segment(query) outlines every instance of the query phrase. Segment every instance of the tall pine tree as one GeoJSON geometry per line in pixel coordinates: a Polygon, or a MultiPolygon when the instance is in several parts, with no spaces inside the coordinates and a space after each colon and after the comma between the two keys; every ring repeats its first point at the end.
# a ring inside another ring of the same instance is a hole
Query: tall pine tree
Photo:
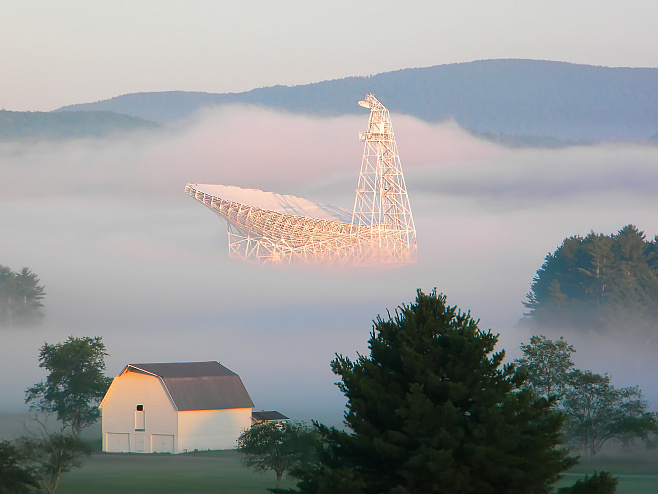
{"type": "Polygon", "coordinates": [[[533,280],[530,292],[524,305],[529,309],[526,321],[541,329],[572,327],[589,330],[603,330],[642,334],[655,330],[655,322],[658,317],[658,256],[657,237],[652,241],[647,241],[643,232],[633,225],[628,225],[614,235],[605,235],[592,232],[585,237],[575,236],[565,239],[554,253],[549,253],[533,280]]]}
{"type": "Polygon", "coordinates": [[[0,326],[18,326],[34,324],[40,321],[43,316],[40,309],[44,306],[42,301],[45,295],[44,287],[39,285],[40,281],[36,274],[26,267],[22,268],[20,272],[14,272],[0,264],[0,326]]]}
{"type": "Polygon", "coordinates": [[[332,361],[332,370],[342,379],[338,386],[348,399],[345,420],[348,431],[318,425],[324,445],[320,463],[302,476],[299,486],[303,492],[326,493],[393,493],[398,494],[427,493],[546,493],[560,473],[575,462],[559,444],[563,416],[552,409],[549,401],[521,388],[524,378],[512,365],[501,366],[505,352],[493,353],[498,336],[479,330],[477,321],[456,308],[447,306],[445,297],[435,292],[424,294],[419,290],[414,304],[401,306],[391,318],[376,318],[369,342],[370,356],[358,356],[355,362],[341,355],[332,361]]]}

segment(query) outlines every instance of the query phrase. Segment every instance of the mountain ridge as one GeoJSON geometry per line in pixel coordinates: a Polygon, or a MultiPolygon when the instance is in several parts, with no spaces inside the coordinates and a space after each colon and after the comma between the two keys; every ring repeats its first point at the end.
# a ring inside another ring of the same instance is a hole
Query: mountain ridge
{"type": "Polygon", "coordinates": [[[360,112],[356,102],[368,92],[375,94],[391,112],[410,115],[428,122],[455,121],[462,127],[477,134],[489,136],[519,136],[575,142],[593,142],[611,140],[649,140],[658,134],[658,68],[638,68],[608,67],[539,60],[509,59],[492,59],[419,68],[409,68],[368,76],[350,77],[294,86],[273,86],[237,93],[213,93],[176,91],[131,93],[100,101],[66,106],[56,111],[78,111],[99,110],[112,111],[164,124],[187,118],[203,108],[233,104],[257,105],[278,110],[328,117],[360,112]]]}

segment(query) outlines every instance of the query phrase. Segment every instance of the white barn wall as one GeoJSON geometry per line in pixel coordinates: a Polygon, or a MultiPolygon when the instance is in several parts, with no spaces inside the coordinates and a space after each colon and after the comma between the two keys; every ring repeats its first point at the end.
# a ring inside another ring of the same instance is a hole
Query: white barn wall
{"type": "Polygon", "coordinates": [[[178,453],[187,451],[215,449],[233,449],[237,446],[236,439],[242,431],[251,426],[251,408],[243,408],[239,409],[215,410],[198,410],[178,412],[178,453]]]}
{"type": "Polygon", "coordinates": [[[108,433],[130,433],[130,452],[137,452],[137,446],[136,435],[143,435],[144,452],[151,452],[151,434],[174,435],[174,452],[179,451],[176,443],[177,429],[177,412],[160,380],[155,376],[131,371],[127,371],[116,377],[102,404],[102,423],[103,451],[107,451],[107,441],[108,433]],[[143,432],[135,430],[135,411],[138,404],[143,404],[145,415],[145,428],[143,432]]]}

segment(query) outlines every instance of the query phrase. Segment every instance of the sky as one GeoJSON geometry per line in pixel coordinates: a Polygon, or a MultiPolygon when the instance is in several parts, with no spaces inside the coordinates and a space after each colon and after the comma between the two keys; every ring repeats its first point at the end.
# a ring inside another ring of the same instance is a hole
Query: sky
{"type": "MultiPolygon", "coordinates": [[[[480,319],[480,327],[500,334],[500,346],[512,360],[531,335],[518,324],[532,279],[547,253],[554,251],[565,237],[594,231],[610,235],[632,222],[652,238],[657,232],[658,149],[623,143],[549,150],[509,149],[475,139],[452,124],[430,125],[406,116],[392,115],[417,230],[418,263],[392,270],[347,271],[295,266],[257,266],[228,258],[226,234],[217,216],[183,193],[187,181],[257,188],[351,208],[363,148],[356,135],[367,126],[367,115],[320,119],[235,107],[203,113],[175,127],[111,138],[27,143],[0,143],[0,263],[16,271],[25,265],[38,274],[47,290],[44,325],[34,329],[0,329],[0,410],[23,410],[23,390],[46,376],[37,363],[38,347],[74,336],[102,336],[108,350],[107,373],[116,376],[127,363],[218,360],[241,376],[258,409],[276,409],[295,418],[339,424],[345,403],[328,364],[335,354],[364,354],[373,319],[414,300],[416,290],[437,288],[449,301],[480,319]]],[[[473,1],[451,2],[296,2],[288,1],[200,2],[0,1],[0,109],[47,111],[69,104],[94,101],[132,92],[174,90],[226,92],[279,84],[292,85],[400,69],[494,58],[530,58],[609,66],[658,67],[657,3],[648,1],[606,2],[473,1]]],[[[640,385],[656,409],[658,400],[653,378],[658,367],[649,356],[655,344],[564,331],[577,350],[576,366],[612,374],[615,385],[640,385]]]]}
{"type": "Polygon", "coordinates": [[[473,0],[440,2],[383,0],[315,2],[292,0],[246,0],[238,2],[150,0],[131,1],[37,0],[0,0],[0,108],[17,111],[50,111],[68,104],[92,102],[134,92],[177,90],[215,92],[238,92],[266,86],[303,84],[352,76],[365,76],[393,70],[486,59],[513,58],[538,59],[608,66],[658,67],[658,32],[655,28],[658,4],[650,0],[553,2],[538,0],[473,0]]]}

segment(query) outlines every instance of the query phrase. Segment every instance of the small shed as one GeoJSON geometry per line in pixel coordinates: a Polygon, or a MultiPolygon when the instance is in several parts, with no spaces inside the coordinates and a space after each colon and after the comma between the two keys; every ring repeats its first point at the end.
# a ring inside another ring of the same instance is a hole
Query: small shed
{"type": "Polygon", "coordinates": [[[101,403],[103,450],[107,452],[180,453],[197,450],[214,450],[235,448],[237,439],[241,432],[251,425],[253,403],[239,376],[216,361],[198,362],[128,364],[113,381],[101,403]]]}
{"type": "Polygon", "coordinates": [[[290,418],[277,411],[252,411],[252,425],[259,423],[266,422],[278,422],[276,423],[289,422],[290,418]]]}

